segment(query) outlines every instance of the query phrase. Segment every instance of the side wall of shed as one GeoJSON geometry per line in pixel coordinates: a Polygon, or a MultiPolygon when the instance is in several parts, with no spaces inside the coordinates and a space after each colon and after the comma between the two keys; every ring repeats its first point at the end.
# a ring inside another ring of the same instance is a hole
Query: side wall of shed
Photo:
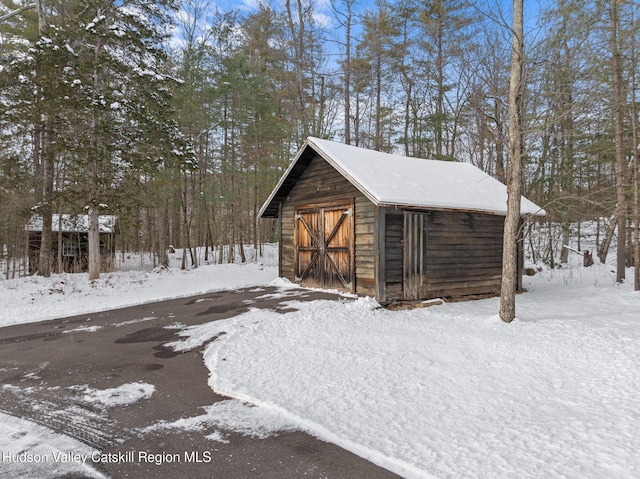
{"type": "MultiPolygon", "coordinates": [[[[429,298],[489,294],[499,294],[501,281],[502,248],[504,217],[486,214],[448,211],[423,211],[427,218],[427,266],[425,279],[429,298]]],[[[386,216],[385,249],[385,267],[386,301],[403,299],[403,249],[405,241],[403,237],[404,217],[402,210],[387,208],[386,216]]]]}
{"type": "Polygon", "coordinates": [[[320,205],[341,200],[355,200],[354,212],[355,234],[355,292],[359,294],[374,295],[374,206],[366,197],[327,162],[318,155],[312,161],[291,190],[286,200],[282,203],[280,223],[281,234],[280,257],[280,274],[291,281],[295,282],[295,209],[301,206],[320,205]]]}
{"type": "Polygon", "coordinates": [[[403,299],[403,229],[404,227],[402,210],[397,208],[386,208],[385,249],[385,279],[386,301],[399,300],[403,299]]]}

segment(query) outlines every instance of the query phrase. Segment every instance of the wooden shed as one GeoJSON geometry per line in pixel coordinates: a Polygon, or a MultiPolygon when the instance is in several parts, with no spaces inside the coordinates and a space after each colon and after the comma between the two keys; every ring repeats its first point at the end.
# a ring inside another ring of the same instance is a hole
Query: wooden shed
{"type": "MultiPolygon", "coordinates": [[[[471,164],[421,159],[389,154],[310,137],[299,151],[260,211],[260,218],[278,218],[280,247],[279,275],[302,285],[330,288],[376,297],[379,302],[499,294],[501,281],[503,232],[507,195],[505,185],[471,164]]],[[[545,215],[544,210],[522,197],[521,215],[545,215]]],[[[519,279],[523,267],[520,260],[519,279]]]]}
{"type": "MultiPolygon", "coordinates": [[[[62,271],[71,273],[88,271],[88,232],[89,226],[88,215],[52,214],[52,248],[51,252],[54,264],[61,258],[62,271]]],[[[100,215],[99,220],[100,252],[103,269],[108,269],[113,265],[115,254],[115,235],[117,231],[117,217],[112,215],[100,215]]],[[[43,222],[41,215],[33,215],[26,226],[29,266],[30,273],[34,274],[37,270],[42,236],[43,222]]]]}

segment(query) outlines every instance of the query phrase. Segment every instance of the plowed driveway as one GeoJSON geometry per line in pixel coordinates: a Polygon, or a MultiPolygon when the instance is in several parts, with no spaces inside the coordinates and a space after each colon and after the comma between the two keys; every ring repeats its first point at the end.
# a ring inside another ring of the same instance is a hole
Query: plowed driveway
{"type": "MultiPolygon", "coordinates": [[[[79,440],[119,460],[94,464],[95,468],[111,478],[210,478],[231,479],[250,478],[391,478],[397,476],[333,445],[319,440],[301,431],[287,431],[264,439],[205,425],[198,428],[149,428],[155,425],[201,416],[203,408],[230,399],[216,394],[207,386],[208,373],[199,350],[177,354],[163,345],[176,339],[179,328],[234,316],[252,307],[283,309],[285,300],[309,300],[335,298],[329,294],[295,289],[295,297],[281,298],[275,288],[254,288],[203,295],[51,321],[0,328],[0,410],[33,421],[79,440]],[[109,389],[138,382],[156,387],[151,397],[115,407],[87,401],[83,391],[109,389]],[[157,454],[159,459],[177,454],[181,461],[139,461],[139,451],[157,454]],[[214,439],[223,436],[227,442],[214,439]]],[[[11,474],[10,466],[4,465],[3,470],[11,474]]]]}

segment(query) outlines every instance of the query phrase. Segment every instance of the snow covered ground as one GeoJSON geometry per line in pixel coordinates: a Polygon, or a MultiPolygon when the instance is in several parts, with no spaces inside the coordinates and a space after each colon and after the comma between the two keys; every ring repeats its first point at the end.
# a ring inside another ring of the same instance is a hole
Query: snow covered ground
{"type": "MultiPolygon", "coordinates": [[[[495,477],[640,478],[640,313],[640,294],[632,291],[631,284],[617,285],[610,264],[583,268],[577,263],[559,270],[546,270],[525,280],[526,293],[517,297],[518,320],[508,326],[497,318],[498,299],[446,304],[429,308],[394,312],[379,308],[372,299],[292,303],[299,311],[283,314],[256,309],[234,318],[183,330],[184,339],[173,344],[178,350],[208,343],[203,359],[211,371],[210,385],[216,391],[256,405],[285,424],[307,430],[409,478],[495,477]]],[[[276,278],[274,266],[209,265],[190,271],[169,270],[158,273],[135,271],[114,273],[89,286],[83,275],[0,281],[0,325],[31,321],[239,286],[277,284],[285,295],[289,285],[276,278]]],[[[19,428],[37,446],[76,450],[76,445],[57,445],[55,437],[21,420],[19,428]]],[[[0,416],[0,428],[15,427],[15,418],[0,416]]],[[[15,451],[5,437],[0,438],[0,450],[15,451]]],[[[87,390],[87,399],[100,400],[105,394],[87,390]]],[[[121,397],[109,390],[106,397],[121,397]]],[[[139,394],[153,393],[144,387],[139,394]]]]}
{"type": "MultiPolygon", "coordinates": [[[[4,433],[0,437],[0,477],[31,479],[41,479],[65,477],[88,477],[96,479],[105,479],[107,478],[93,467],[92,460],[99,460],[101,452],[77,440],[55,432],[48,428],[25,419],[14,417],[0,411],[0,430],[4,433]]],[[[150,397],[155,389],[153,385],[137,382],[122,385],[116,388],[98,390],[82,385],[70,387],[79,393],[87,403],[99,403],[106,409],[134,403],[150,397]]],[[[3,384],[3,388],[18,390],[21,389],[9,384],[3,384]]],[[[74,418],[81,420],[80,410],[76,410],[74,418]]]]}
{"type": "Polygon", "coordinates": [[[0,473],[2,477],[27,478],[53,478],[76,474],[80,477],[90,477],[98,479],[106,478],[89,465],[88,459],[96,450],[76,440],[54,432],[47,428],[26,420],[14,417],[0,412],[0,429],[2,433],[0,440],[0,453],[3,457],[0,461],[0,473]]]}
{"type": "Polygon", "coordinates": [[[179,269],[182,250],[170,256],[170,269],[153,269],[148,260],[132,254],[118,265],[118,271],[102,274],[100,279],[90,283],[87,274],[55,274],[48,278],[36,276],[7,280],[0,275],[0,326],[39,321],[107,310],[162,300],[189,296],[232,288],[245,287],[264,284],[274,279],[277,274],[277,245],[265,245],[265,254],[260,263],[237,264],[202,264],[199,268],[183,270],[179,269]]]}
{"type": "Polygon", "coordinates": [[[528,292],[518,297],[518,320],[507,326],[496,315],[498,299],[492,299],[395,312],[379,309],[372,299],[294,303],[299,310],[285,315],[257,310],[214,324],[200,326],[184,332],[186,347],[201,343],[221,332],[226,332],[207,347],[204,357],[211,372],[210,386],[216,391],[275,411],[296,425],[408,478],[491,477],[636,478],[640,476],[640,298],[628,285],[615,286],[610,268],[601,266],[544,272],[527,281],[528,292]]]}

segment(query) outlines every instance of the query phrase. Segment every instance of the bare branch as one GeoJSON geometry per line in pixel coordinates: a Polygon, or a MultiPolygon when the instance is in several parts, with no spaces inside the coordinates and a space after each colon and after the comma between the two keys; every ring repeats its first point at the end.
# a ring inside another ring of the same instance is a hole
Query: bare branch
{"type": "Polygon", "coordinates": [[[7,20],[17,15],[26,10],[36,7],[36,3],[30,3],[19,8],[0,17],[0,22],[7,20]]]}

